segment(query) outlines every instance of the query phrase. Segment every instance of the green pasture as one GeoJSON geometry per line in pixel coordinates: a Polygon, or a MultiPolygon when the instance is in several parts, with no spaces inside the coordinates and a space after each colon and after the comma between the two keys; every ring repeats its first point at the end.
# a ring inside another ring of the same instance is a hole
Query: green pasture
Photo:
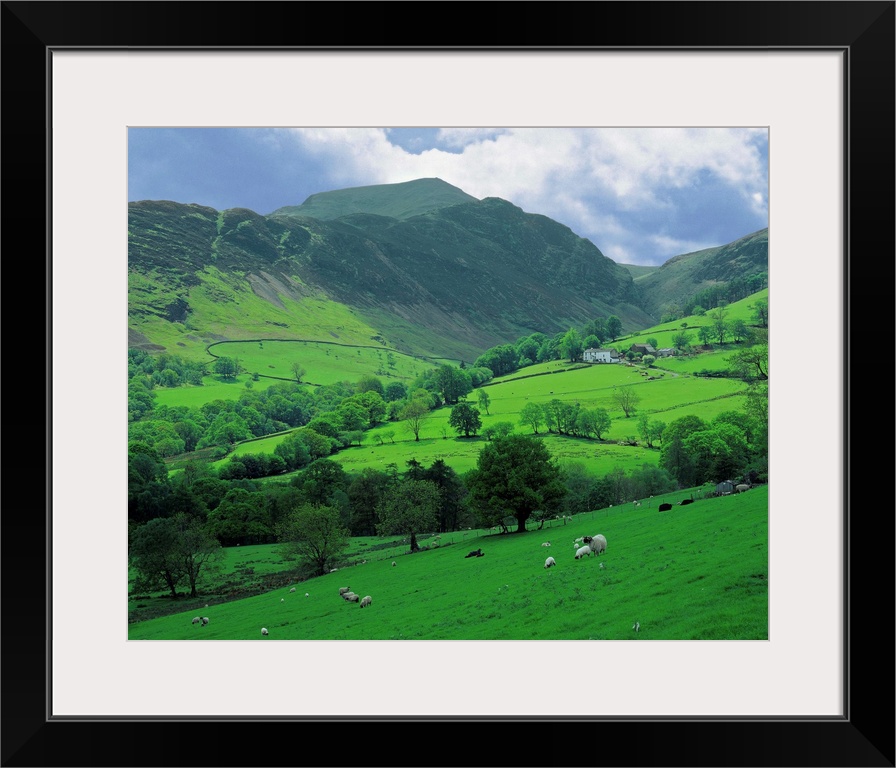
{"type": "Polygon", "coordinates": [[[156,396],[155,402],[159,406],[176,407],[185,406],[193,408],[199,408],[206,404],[215,400],[238,400],[246,391],[248,382],[251,388],[263,390],[278,382],[271,380],[252,381],[251,376],[244,374],[230,380],[225,380],[217,376],[204,376],[202,386],[190,385],[184,385],[177,387],[156,387],[153,391],[156,396]]]}
{"type": "MultiPolygon", "coordinates": [[[[638,418],[641,413],[668,423],[685,415],[696,414],[707,420],[724,411],[737,410],[743,407],[746,385],[738,380],[666,376],[651,381],[639,375],[643,368],[612,364],[597,364],[561,374],[505,379],[485,388],[490,397],[489,414],[480,408],[483,430],[497,422],[510,422],[517,433],[532,434],[531,427],[519,424],[519,413],[527,402],[545,403],[555,399],[589,408],[602,407],[610,413],[612,424],[603,441],[548,434],[543,427],[541,433],[552,455],[560,459],[584,460],[596,472],[603,474],[619,466],[627,471],[657,462],[659,454],[655,449],[615,445],[615,441],[638,436],[638,418]],[[631,384],[640,398],[637,413],[627,419],[613,401],[614,386],[631,384]]],[[[405,422],[387,422],[365,432],[363,443],[342,450],[331,457],[350,472],[369,467],[383,469],[393,462],[402,470],[409,459],[416,459],[427,466],[439,458],[460,473],[475,467],[478,455],[485,441],[481,431],[477,437],[461,438],[450,424],[451,406],[446,406],[432,411],[421,427],[419,442],[408,430],[405,422]]],[[[237,444],[232,452],[237,455],[271,453],[287,434],[282,434],[237,444]]],[[[467,401],[478,408],[475,390],[467,401]]],[[[228,460],[222,459],[214,464],[218,467],[228,460]]]]}
{"type": "MultiPolygon", "coordinates": [[[[740,494],[716,498],[688,490],[579,515],[523,534],[471,531],[420,540],[428,549],[409,555],[406,544],[375,550],[379,539],[373,538],[335,572],[299,583],[285,576],[263,594],[227,602],[208,597],[184,602],[182,612],[129,624],[129,640],[635,640],[768,640],[768,490],[764,486],[740,494]],[[575,538],[599,533],[607,536],[607,552],[575,560],[575,538]],[[341,586],[373,599],[364,609],[339,597],[341,586]],[[690,496],[695,503],[658,512],[661,501],[673,503],[690,496]],[[190,624],[198,614],[209,618],[208,627],[190,624]],[[466,554],[481,547],[484,557],[467,558],[466,554]],[[556,567],[543,568],[547,556],[555,557],[556,567]]],[[[233,569],[274,568],[276,555],[248,547],[226,565],[233,569]]]]}
{"type": "Polygon", "coordinates": [[[726,345],[725,348],[704,352],[702,351],[692,355],[683,355],[658,358],[652,367],[672,374],[685,375],[694,375],[704,371],[715,372],[725,372],[731,367],[728,358],[744,347],[737,345],[726,345]]]}
{"type": "Polygon", "coordinates": [[[385,382],[396,380],[408,383],[427,370],[435,367],[436,363],[382,347],[364,346],[348,346],[323,342],[274,340],[266,339],[257,341],[225,342],[213,345],[209,352],[215,356],[237,358],[242,368],[251,373],[283,379],[294,379],[292,364],[297,363],[305,369],[304,381],[312,384],[327,385],[343,381],[356,382],[364,375],[377,376],[385,382]]]}
{"type": "MultiPolygon", "coordinates": [[[[646,343],[647,338],[651,337],[657,340],[658,348],[673,347],[673,338],[682,331],[690,333],[692,345],[700,345],[698,333],[700,327],[711,324],[711,319],[708,314],[703,316],[692,315],[680,318],[668,323],[662,323],[652,328],[628,335],[614,341],[611,345],[622,347],[621,341],[625,340],[625,349],[636,343],[646,343]]],[[[753,306],[760,300],[768,302],[770,291],[766,288],[736,302],[732,302],[725,307],[725,321],[730,322],[736,320],[743,320],[749,327],[755,322],[753,306]]]]}

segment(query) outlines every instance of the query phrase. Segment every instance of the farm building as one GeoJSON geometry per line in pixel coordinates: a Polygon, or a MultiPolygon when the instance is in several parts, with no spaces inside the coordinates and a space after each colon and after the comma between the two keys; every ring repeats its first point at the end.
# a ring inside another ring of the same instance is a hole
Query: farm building
{"type": "Polygon", "coordinates": [[[645,354],[656,355],[656,351],[651,344],[631,344],[630,351],[636,354],[640,354],[645,355],[645,354]]]}
{"type": "Polygon", "coordinates": [[[675,356],[678,352],[673,348],[661,348],[656,351],[656,357],[666,357],[675,356]]]}
{"type": "Polygon", "coordinates": [[[615,350],[595,348],[590,348],[583,351],[583,359],[585,362],[598,363],[608,363],[613,362],[615,350]]]}
{"type": "Polygon", "coordinates": [[[715,491],[716,495],[727,495],[733,493],[734,489],[734,484],[730,481],[724,481],[715,485],[715,491]]]}

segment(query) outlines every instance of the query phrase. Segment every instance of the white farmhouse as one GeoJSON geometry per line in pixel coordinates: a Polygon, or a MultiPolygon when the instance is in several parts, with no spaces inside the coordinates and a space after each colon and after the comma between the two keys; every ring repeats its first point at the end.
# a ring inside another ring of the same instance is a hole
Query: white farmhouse
{"type": "Polygon", "coordinates": [[[585,362],[598,363],[609,363],[613,362],[612,351],[608,349],[590,348],[583,351],[583,359],[585,362]]]}

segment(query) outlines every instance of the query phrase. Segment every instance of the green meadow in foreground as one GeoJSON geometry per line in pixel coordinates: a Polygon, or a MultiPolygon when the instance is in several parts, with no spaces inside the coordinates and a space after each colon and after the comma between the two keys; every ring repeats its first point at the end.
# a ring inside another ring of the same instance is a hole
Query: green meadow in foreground
{"type": "MultiPolygon", "coordinates": [[[[620,640],[768,640],[768,486],[724,497],[707,497],[704,490],[682,491],[575,516],[525,533],[462,532],[420,539],[428,549],[409,555],[406,541],[400,547],[385,538],[353,539],[350,561],[332,573],[300,583],[290,581],[287,574],[265,593],[225,603],[207,599],[184,603],[184,612],[129,624],[129,640],[620,640]],[[601,533],[608,539],[607,552],[575,560],[575,538],[601,533]],[[367,608],[343,600],[338,594],[342,586],[373,600],[367,608]],[[208,616],[208,626],[192,625],[193,616],[208,616]],[[662,501],[674,503],[670,511],[658,511],[662,501]],[[544,568],[547,556],[555,557],[556,567],[544,568]],[[677,500],[694,497],[691,505],[677,506],[677,500]],[[465,557],[480,548],[483,557],[465,557]]],[[[261,570],[278,568],[277,546],[252,548],[251,558],[261,570]]],[[[232,567],[246,569],[248,564],[227,558],[232,567]]]]}

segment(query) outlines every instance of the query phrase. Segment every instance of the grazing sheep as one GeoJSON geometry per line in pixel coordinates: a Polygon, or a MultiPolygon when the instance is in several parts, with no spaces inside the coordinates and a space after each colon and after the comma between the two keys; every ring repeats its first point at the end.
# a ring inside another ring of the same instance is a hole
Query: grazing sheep
{"type": "Polygon", "coordinates": [[[350,592],[350,587],[346,587],[342,588],[339,588],[339,592],[340,596],[342,596],[346,593],[350,592]]]}
{"type": "Polygon", "coordinates": [[[294,587],[289,590],[291,594],[292,593],[296,592],[296,588],[294,587]]]}
{"type": "Polygon", "coordinates": [[[552,543],[548,542],[543,542],[541,546],[544,547],[550,547],[552,543]]]}
{"type": "Polygon", "coordinates": [[[601,533],[591,538],[589,546],[595,554],[600,554],[606,551],[607,545],[607,540],[601,533]]]}
{"type": "Polygon", "coordinates": [[[283,598],[281,598],[281,602],[285,602],[285,599],[283,598]]]}
{"type": "Polygon", "coordinates": [[[546,569],[556,565],[555,559],[552,557],[548,557],[545,562],[544,567],[546,569]]]}
{"type": "Polygon", "coordinates": [[[348,593],[345,597],[345,599],[349,602],[358,602],[360,601],[360,597],[356,594],[352,593],[348,593]]]}
{"type": "Polygon", "coordinates": [[[580,559],[587,556],[592,555],[593,551],[590,546],[586,545],[581,547],[576,551],[575,555],[575,559],[580,559]]]}
{"type": "Polygon", "coordinates": [[[741,493],[750,490],[752,486],[748,484],[738,484],[735,488],[736,493],[741,493]]]}
{"type": "Polygon", "coordinates": [[[208,625],[209,621],[208,617],[202,617],[201,620],[202,626],[208,625]]]}
{"type": "Polygon", "coordinates": [[[192,619],[192,624],[198,624],[201,622],[201,618],[200,617],[196,617],[192,619]]]}
{"type": "Polygon", "coordinates": [[[361,608],[369,606],[372,602],[372,598],[369,594],[360,600],[360,606],[361,608]]]}
{"type": "Polygon", "coordinates": [[[309,595],[309,593],[306,592],[305,595],[307,598],[309,595]]]}
{"type": "Polygon", "coordinates": [[[263,636],[267,636],[269,634],[268,629],[263,627],[262,629],[261,627],[261,633],[263,636]]]}
{"type": "Polygon", "coordinates": [[[396,566],[396,562],[394,560],[392,563],[392,567],[395,567],[396,566]]]}

